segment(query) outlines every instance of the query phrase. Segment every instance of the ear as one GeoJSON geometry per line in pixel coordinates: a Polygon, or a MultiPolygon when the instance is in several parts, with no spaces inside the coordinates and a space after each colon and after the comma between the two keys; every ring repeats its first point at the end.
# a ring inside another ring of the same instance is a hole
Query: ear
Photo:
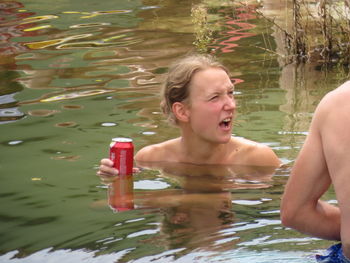
{"type": "Polygon", "coordinates": [[[189,112],[188,106],[183,103],[179,102],[175,102],[172,106],[172,111],[175,116],[179,121],[184,122],[188,122],[189,120],[190,114],[190,110],[189,112]]]}

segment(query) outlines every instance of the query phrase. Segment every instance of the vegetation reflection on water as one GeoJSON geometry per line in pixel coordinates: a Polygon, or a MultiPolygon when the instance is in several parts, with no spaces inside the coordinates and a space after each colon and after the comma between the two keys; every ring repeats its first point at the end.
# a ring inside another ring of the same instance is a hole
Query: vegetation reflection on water
{"type": "MultiPolygon", "coordinates": [[[[212,50],[229,69],[236,84],[236,95],[239,107],[234,134],[267,144],[273,148],[285,165],[274,174],[262,167],[220,167],[167,165],[142,171],[133,177],[133,190],[128,182],[130,210],[117,213],[115,208],[120,181],[107,182],[95,177],[95,169],[99,159],[106,156],[110,139],[119,136],[133,137],[136,148],[177,136],[177,131],[167,125],[159,110],[159,88],[168,66],[174,59],[193,50],[194,34],[190,6],[200,1],[117,1],[101,3],[95,0],[79,1],[1,1],[0,85],[0,143],[1,209],[0,262],[41,262],[47,260],[73,262],[97,261],[114,262],[164,262],[180,260],[202,262],[307,262],[317,250],[328,246],[329,242],[308,237],[282,227],[279,220],[279,200],[293,161],[305,137],[313,111],[323,94],[337,86],[345,78],[338,69],[326,72],[312,65],[280,67],[277,57],[263,49],[278,49],[279,41],[273,26],[254,15],[253,8],[232,5],[232,1],[203,1],[208,7],[210,24],[214,28],[212,50]]],[[[266,13],[278,17],[280,13],[273,0],[263,2],[266,13]]],[[[331,191],[326,198],[333,201],[334,195],[331,191]]]]}

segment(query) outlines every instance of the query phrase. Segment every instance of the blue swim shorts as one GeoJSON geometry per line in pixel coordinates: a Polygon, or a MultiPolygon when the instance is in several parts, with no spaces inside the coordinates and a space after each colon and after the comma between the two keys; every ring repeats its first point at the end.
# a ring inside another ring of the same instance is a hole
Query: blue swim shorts
{"type": "Polygon", "coordinates": [[[341,243],[333,245],[327,249],[327,255],[316,255],[316,258],[317,262],[326,263],[350,263],[350,259],[346,258],[343,254],[342,247],[341,243]]]}

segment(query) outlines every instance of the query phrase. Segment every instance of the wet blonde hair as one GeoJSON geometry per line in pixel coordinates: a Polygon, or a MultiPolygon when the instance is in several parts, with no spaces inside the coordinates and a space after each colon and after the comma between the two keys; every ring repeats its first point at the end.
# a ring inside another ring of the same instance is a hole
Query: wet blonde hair
{"type": "Polygon", "coordinates": [[[191,81],[195,73],[210,68],[218,68],[223,69],[229,76],[229,72],[226,67],[219,62],[212,56],[208,55],[196,54],[187,56],[175,62],[170,68],[161,93],[161,108],[163,112],[167,117],[169,122],[173,125],[177,125],[178,121],[172,111],[172,105],[176,102],[186,102],[189,96],[190,92],[190,87],[191,81]]]}

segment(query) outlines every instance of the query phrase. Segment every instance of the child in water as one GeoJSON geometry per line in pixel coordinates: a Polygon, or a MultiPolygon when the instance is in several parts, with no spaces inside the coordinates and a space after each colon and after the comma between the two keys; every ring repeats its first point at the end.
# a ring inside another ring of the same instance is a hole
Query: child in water
{"type": "MultiPolygon", "coordinates": [[[[163,113],[167,116],[170,123],[178,127],[182,133],[180,137],[142,148],[135,155],[136,164],[140,166],[147,163],[158,162],[175,162],[180,163],[220,165],[246,165],[279,167],[281,163],[277,156],[268,146],[242,138],[231,136],[236,108],[236,102],[234,96],[234,86],[230,79],[228,70],[210,55],[190,55],[175,62],[170,69],[161,94],[161,106],[163,113]]],[[[98,175],[116,176],[119,172],[113,166],[112,160],[102,158],[98,175]]]]}

